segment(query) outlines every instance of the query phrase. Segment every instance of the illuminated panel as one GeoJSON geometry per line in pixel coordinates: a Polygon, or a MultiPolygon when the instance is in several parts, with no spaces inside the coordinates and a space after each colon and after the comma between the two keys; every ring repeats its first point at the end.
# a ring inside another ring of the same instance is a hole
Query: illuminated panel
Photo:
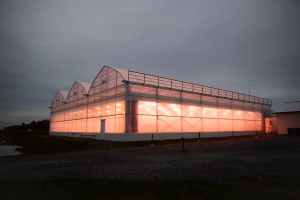
{"type": "MultiPolygon", "coordinates": [[[[203,106],[185,103],[180,104],[172,102],[163,101],[157,103],[149,101],[138,101],[138,133],[165,132],[217,132],[228,131],[226,132],[235,131],[247,131],[262,130],[262,121],[261,123],[262,116],[260,112],[254,111],[250,111],[239,109],[222,108],[215,106],[203,106]]],[[[135,116],[132,112],[131,115],[135,116]]]]}
{"type": "Polygon", "coordinates": [[[181,129],[181,117],[158,116],[158,132],[182,132],[181,129]]]}
{"type": "Polygon", "coordinates": [[[157,118],[156,116],[142,115],[138,115],[138,132],[141,133],[152,133],[157,131],[157,118]]]}
{"type": "Polygon", "coordinates": [[[228,119],[219,119],[219,131],[230,131],[234,130],[232,128],[232,120],[228,119]]]}
{"type": "Polygon", "coordinates": [[[203,119],[203,131],[206,132],[217,132],[218,130],[218,119],[204,118],[203,119]]]}
{"type": "Polygon", "coordinates": [[[142,101],[138,101],[137,108],[138,106],[137,111],[138,117],[137,119],[138,133],[148,133],[157,132],[157,116],[156,118],[157,110],[157,106],[156,102],[142,101]]]}
{"type": "Polygon", "coordinates": [[[201,118],[191,117],[182,117],[182,131],[185,132],[200,132],[204,131],[202,129],[202,120],[201,118]]]}

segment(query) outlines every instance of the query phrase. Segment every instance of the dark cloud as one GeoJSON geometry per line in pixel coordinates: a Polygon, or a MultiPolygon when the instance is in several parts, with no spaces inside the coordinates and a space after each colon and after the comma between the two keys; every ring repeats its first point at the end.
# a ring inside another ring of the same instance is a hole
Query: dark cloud
{"type": "Polygon", "coordinates": [[[0,85],[2,93],[0,97],[1,121],[0,128],[9,125],[49,118],[49,107],[57,90],[69,90],[76,80],[91,82],[104,64],[153,74],[245,93],[250,89],[252,95],[273,99],[273,109],[284,101],[300,100],[300,56],[300,23],[300,1],[276,1],[272,0],[254,1],[238,0],[212,1],[87,1],[49,1],[27,0],[21,1],[5,0],[0,2],[0,66],[1,74],[0,85]]]}

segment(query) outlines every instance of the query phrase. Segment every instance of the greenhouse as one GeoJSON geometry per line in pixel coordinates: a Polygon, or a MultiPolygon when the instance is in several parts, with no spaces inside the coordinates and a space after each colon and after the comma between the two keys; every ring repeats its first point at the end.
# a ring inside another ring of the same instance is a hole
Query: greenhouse
{"type": "Polygon", "coordinates": [[[88,137],[116,141],[152,140],[170,139],[208,137],[223,137],[228,136],[264,134],[265,130],[265,119],[271,110],[271,100],[240,93],[172,79],[114,67],[104,66],[100,71],[92,83],[75,81],[70,91],[57,91],[51,106],[50,135],[77,137],[88,137]]]}

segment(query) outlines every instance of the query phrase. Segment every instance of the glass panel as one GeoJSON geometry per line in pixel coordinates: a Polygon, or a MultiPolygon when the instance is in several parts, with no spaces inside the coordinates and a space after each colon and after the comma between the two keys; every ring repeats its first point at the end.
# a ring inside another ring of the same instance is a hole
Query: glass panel
{"type": "Polygon", "coordinates": [[[259,131],[263,130],[262,123],[262,121],[255,121],[255,129],[259,131]]]}
{"type": "Polygon", "coordinates": [[[89,118],[88,120],[87,118],[87,129],[86,127],[87,131],[88,132],[93,132],[94,128],[93,127],[93,118],[89,118]]]}
{"type": "Polygon", "coordinates": [[[180,100],[180,92],[170,90],[166,90],[158,89],[158,94],[159,98],[168,99],[176,99],[180,100]]]}
{"type": "Polygon", "coordinates": [[[218,118],[218,109],[213,107],[203,107],[202,110],[202,116],[206,118],[218,118]]]}
{"type": "Polygon", "coordinates": [[[233,131],[244,131],[244,120],[233,120],[233,131]]]}
{"type": "Polygon", "coordinates": [[[158,108],[158,115],[173,116],[181,116],[181,105],[176,103],[159,102],[158,105],[157,110],[158,108]]]}
{"type": "Polygon", "coordinates": [[[93,133],[100,133],[100,119],[98,116],[97,118],[93,118],[93,133]]]}
{"type": "Polygon", "coordinates": [[[221,106],[227,107],[231,107],[231,100],[227,99],[218,98],[218,105],[221,106]]]}
{"type": "Polygon", "coordinates": [[[232,107],[235,108],[243,108],[243,102],[239,101],[236,101],[232,100],[232,107]]]}
{"type": "Polygon", "coordinates": [[[130,94],[130,95],[139,96],[153,97],[154,99],[156,96],[156,88],[149,87],[143,86],[131,85],[129,86],[130,94]]]}
{"type": "Polygon", "coordinates": [[[116,113],[117,115],[121,114],[125,114],[125,102],[122,97],[122,99],[118,98],[120,99],[116,99],[115,108],[116,106],[116,113]]]}
{"type": "Polygon", "coordinates": [[[181,118],[179,117],[172,117],[162,116],[158,116],[158,132],[181,132],[181,118]]]}
{"type": "Polygon", "coordinates": [[[219,110],[218,114],[219,112],[219,118],[228,119],[232,119],[232,110],[231,109],[220,108],[217,110],[219,110]]]}
{"type": "Polygon", "coordinates": [[[254,120],[254,112],[248,111],[243,111],[244,113],[245,120],[254,120]]]}
{"type": "Polygon", "coordinates": [[[183,132],[202,132],[202,119],[200,118],[184,117],[182,119],[182,126],[183,132]]]}
{"type": "Polygon", "coordinates": [[[232,120],[224,119],[219,119],[219,131],[230,131],[234,130],[232,128],[232,120]]]}
{"type": "MultiPolygon", "coordinates": [[[[156,102],[144,101],[138,101],[138,114],[152,115],[156,115],[156,104],[157,106],[156,102]]],[[[135,114],[134,112],[133,114],[135,114]]]]}
{"type": "Polygon", "coordinates": [[[157,120],[156,116],[146,115],[138,115],[138,133],[149,133],[156,132],[157,130],[157,120]]]}
{"type": "Polygon", "coordinates": [[[202,119],[203,123],[203,131],[206,132],[214,132],[218,131],[218,119],[212,119],[204,118],[202,119]]]}
{"type": "Polygon", "coordinates": [[[109,89],[114,88],[118,85],[120,85],[124,84],[122,81],[123,79],[119,73],[118,73],[113,69],[108,67],[104,67],[99,73],[92,84],[90,92],[90,96],[92,94],[98,93],[102,91],[105,91],[109,89]]]}
{"type": "Polygon", "coordinates": [[[257,120],[262,120],[262,116],[260,112],[254,112],[254,119],[257,120]]]}
{"type": "Polygon", "coordinates": [[[182,101],[191,102],[200,103],[200,95],[187,93],[182,93],[182,101]]]}
{"type": "Polygon", "coordinates": [[[116,129],[116,125],[115,121],[116,123],[116,117],[114,116],[110,116],[112,117],[106,117],[105,122],[105,132],[108,133],[115,133],[117,128],[116,129]]]}
{"type": "Polygon", "coordinates": [[[240,110],[233,110],[232,113],[233,119],[244,119],[244,112],[240,110]]]}
{"type": "Polygon", "coordinates": [[[256,130],[255,123],[255,121],[253,121],[245,120],[245,131],[251,131],[256,130]]]}
{"type": "Polygon", "coordinates": [[[115,110],[116,112],[116,104],[115,99],[110,100],[106,101],[106,110],[105,112],[106,116],[113,115],[117,114],[116,113],[115,110]]]}
{"type": "Polygon", "coordinates": [[[203,104],[216,105],[217,105],[217,98],[215,97],[206,96],[202,95],[202,99],[201,99],[203,104]]]}
{"type": "Polygon", "coordinates": [[[201,108],[200,106],[192,105],[182,104],[182,116],[193,117],[201,117],[201,108]]]}
{"type": "Polygon", "coordinates": [[[123,115],[118,115],[117,117],[116,115],[115,122],[116,126],[115,127],[115,133],[125,133],[125,116],[123,115]]]}

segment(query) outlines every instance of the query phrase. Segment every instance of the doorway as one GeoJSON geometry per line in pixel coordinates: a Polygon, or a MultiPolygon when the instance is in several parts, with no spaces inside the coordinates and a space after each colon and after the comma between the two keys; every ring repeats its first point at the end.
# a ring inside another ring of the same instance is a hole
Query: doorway
{"type": "Polygon", "coordinates": [[[105,120],[101,120],[101,128],[100,135],[100,139],[104,140],[105,130],[105,120]]]}

